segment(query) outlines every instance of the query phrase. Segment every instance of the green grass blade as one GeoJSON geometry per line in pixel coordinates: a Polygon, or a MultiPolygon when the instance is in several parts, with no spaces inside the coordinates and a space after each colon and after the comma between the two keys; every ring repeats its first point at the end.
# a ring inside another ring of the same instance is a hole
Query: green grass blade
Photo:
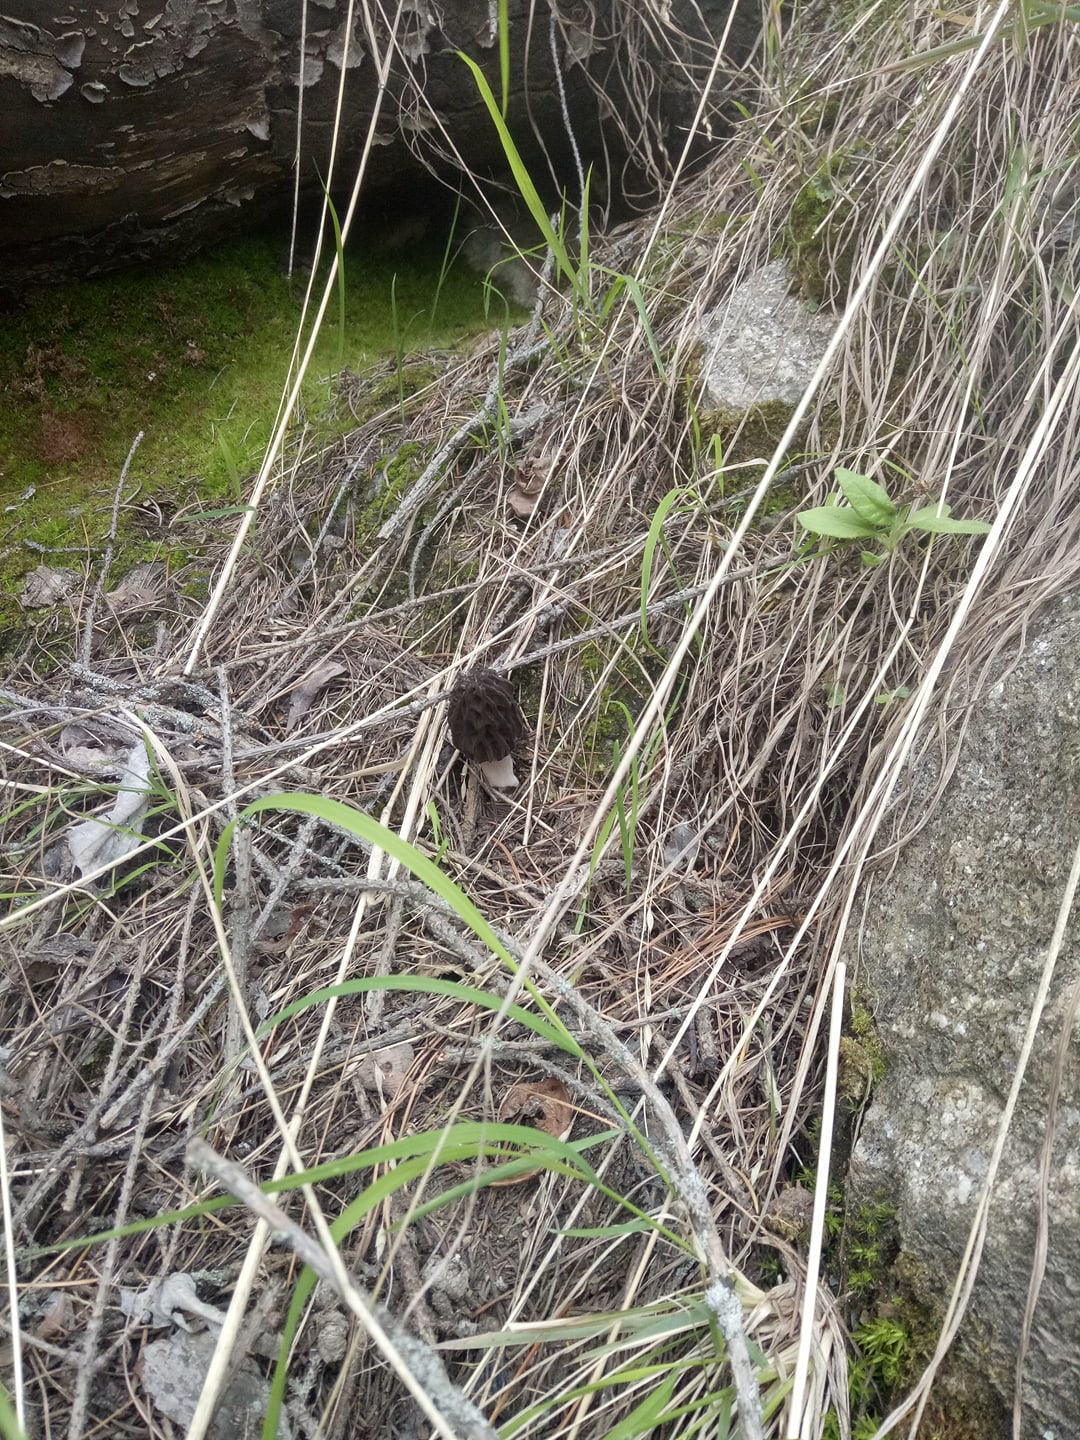
{"type": "Polygon", "coordinates": [[[237,503],[237,508],[248,508],[242,506],[242,488],[237,457],[233,448],[221,429],[215,428],[215,440],[223,459],[228,479],[230,491],[237,503]]]}
{"type": "Polygon", "coordinates": [[[562,239],[553,228],[543,203],[515,144],[485,77],[477,64],[467,55],[459,50],[458,55],[472,71],[475,83],[496,128],[505,155],[519,189],[528,209],[555,258],[560,273],[569,281],[576,291],[579,285],[579,275],[568,254],[562,239]]]}
{"type": "Polygon", "coordinates": [[[650,351],[660,379],[666,382],[668,377],[651,325],[643,293],[636,278],[632,276],[627,275],[623,277],[626,288],[635,304],[650,351]]]}
{"type": "Polygon", "coordinates": [[[678,1369],[670,1369],[665,1379],[619,1423],[607,1432],[606,1440],[635,1440],[639,1437],[652,1434],[661,1420],[662,1412],[666,1409],[680,1377],[678,1369]]]}
{"type": "Polygon", "coordinates": [[[505,119],[508,110],[510,77],[510,58],[508,0],[498,0],[498,28],[501,94],[501,115],[505,119]]]}
{"type": "MultiPolygon", "coordinates": [[[[436,976],[399,975],[365,977],[322,988],[295,1001],[261,1023],[256,1033],[261,1038],[282,1022],[307,1009],[334,997],[376,991],[401,991],[442,995],[492,1011],[498,1011],[504,1004],[503,996],[436,976]]],[[[552,1025],[513,1003],[506,1010],[507,1017],[527,1027],[545,1041],[555,1045],[577,1058],[582,1055],[581,1049],[562,1027],[552,1025]]]]}
{"type": "Polygon", "coordinates": [[[26,1440],[25,1433],[20,1425],[14,1408],[4,1387],[0,1384],[0,1432],[5,1440],[26,1440]]]}
{"type": "Polygon", "coordinates": [[[453,254],[453,248],[457,232],[462,196],[460,186],[455,197],[455,205],[441,261],[439,274],[428,320],[428,342],[431,343],[440,299],[450,267],[453,254]]]}
{"type": "MultiPolygon", "coordinates": [[[[317,795],[296,793],[260,797],[224,829],[215,851],[214,872],[214,896],[219,908],[222,902],[225,866],[235,826],[267,809],[291,811],[314,816],[338,827],[379,848],[406,867],[414,876],[443,899],[458,917],[505,966],[514,975],[518,965],[480,911],[448,875],[407,841],[363,812],[341,802],[317,795]]],[[[526,980],[525,987],[534,1002],[552,1026],[563,1031],[569,1043],[576,1046],[552,1007],[531,980],[526,980]]]]}
{"type": "Polygon", "coordinates": [[[683,487],[675,487],[667,492],[658,505],[650,525],[643,552],[640,594],[640,612],[642,636],[649,648],[656,650],[649,635],[648,622],[648,600],[652,577],[656,549],[662,535],[664,524],[669,514],[680,500],[693,497],[693,492],[683,487]]]}
{"type": "Polygon", "coordinates": [[[266,810],[292,811],[313,816],[338,827],[379,848],[402,864],[418,879],[451,905],[457,915],[512,973],[518,969],[515,962],[478,909],[448,876],[405,840],[364,813],[346,804],[326,797],[302,793],[285,793],[262,797],[246,807],[239,817],[227,826],[215,850],[214,900],[220,907],[223,896],[225,864],[234,828],[237,824],[266,810]]]}
{"type": "MultiPolygon", "coordinates": [[[[583,1180],[582,1168],[594,1177],[595,1173],[567,1144],[530,1127],[474,1124],[467,1128],[484,1136],[499,1132],[495,1139],[508,1136],[536,1146],[528,1156],[496,1166],[476,1177],[477,1187],[539,1165],[583,1180]],[[567,1160],[566,1166],[551,1158],[557,1155],[567,1160]]],[[[331,1236],[339,1245],[372,1210],[426,1171],[429,1157],[419,1156],[383,1173],[346,1207],[330,1226],[331,1236]]],[[[288,1376],[288,1360],[305,1305],[316,1284],[315,1273],[305,1266],[298,1280],[283,1328],[281,1345],[275,1367],[263,1430],[264,1440],[275,1440],[288,1376]]],[[[441,1132],[433,1132],[427,1138],[437,1143],[441,1138],[441,1132]]],[[[446,1134],[456,1133],[460,1127],[454,1125],[446,1134]]]]}

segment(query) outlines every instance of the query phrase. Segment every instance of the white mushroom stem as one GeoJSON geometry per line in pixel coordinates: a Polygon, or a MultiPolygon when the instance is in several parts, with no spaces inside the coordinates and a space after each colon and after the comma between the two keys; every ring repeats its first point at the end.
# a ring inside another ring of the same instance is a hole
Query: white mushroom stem
{"type": "Polygon", "coordinates": [[[511,788],[517,785],[518,781],[513,766],[513,758],[510,754],[502,759],[495,761],[480,762],[480,768],[488,784],[495,788],[511,788]]]}

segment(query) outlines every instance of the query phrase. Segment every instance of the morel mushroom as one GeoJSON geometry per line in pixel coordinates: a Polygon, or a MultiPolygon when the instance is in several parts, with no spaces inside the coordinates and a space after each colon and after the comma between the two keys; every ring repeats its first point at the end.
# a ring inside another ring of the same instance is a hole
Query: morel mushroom
{"type": "Polygon", "coordinates": [[[456,747],[466,758],[479,764],[488,782],[497,788],[509,788],[518,783],[513,768],[513,751],[524,732],[524,720],[509,681],[487,668],[477,668],[461,674],[450,696],[448,714],[451,736],[456,747]]]}

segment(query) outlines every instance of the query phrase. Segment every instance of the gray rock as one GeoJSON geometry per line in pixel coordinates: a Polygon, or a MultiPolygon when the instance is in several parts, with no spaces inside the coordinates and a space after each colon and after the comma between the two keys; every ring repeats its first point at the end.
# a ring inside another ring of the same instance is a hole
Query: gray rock
{"type": "Polygon", "coordinates": [[[739,283],[718,307],[701,319],[701,337],[706,347],[704,378],[710,400],[717,406],[740,414],[751,406],[778,401],[792,405],[799,401],[826,347],[836,320],[827,315],[813,313],[792,291],[793,277],[785,260],[772,261],[739,283]]]}
{"type": "MultiPolygon", "coordinates": [[[[856,965],[857,984],[875,1016],[886,1065],[851,1160],[849,1203],[881,1197],[896,1207],[902,1248],[915,1259],[941,1303],[950,1296],[1021,1048],[1080,828],[1080,595],[1051,606],[1029,629],[1027,646],[1002,662],[1001,677],[977,705],[945,796],[926,827],[904,851],[893,875],[875,880],[856,965]]],[[[1073,989],[1080,983],[1080,943],[1068,932],[992,1195],[987,1241],[969,1315],[957,1343],[1011,1410],[1023,1318],[1034,1258],[1041,1160],[1056,1051],[1073,989]]],[[[1049,1178],[1049,1246],[1024,1375],[1023,1438],[1071,1440],[1080,1435],[1080,1059],[1074,1041],[1062,1078],[1049,1178]]],[[[911,777],[916,806],[930,796],[936,777],[925,764],[911,777]]]]}
{"type": "MultiPolygon", "coordinates": [[[[142,1361],[142,1385],[157,1411],[178,1425],[187,1426],[192,1419],[216,1343],[216,1337],[208,1333],[194,1334],[178,1331],[167,1338],[156,1340],[144,1346],[142,1361]]],[[[243,1359],[233,1370],[210,1425],[210,1440],[255,1440],[261,1433],[270,1393],[269,1383],[258,1371],[251,1359],[243,1359]]],[[[291,1440],[292,1430],[283,1416],[278,1425],[279,1440],[291,1440]]]]}

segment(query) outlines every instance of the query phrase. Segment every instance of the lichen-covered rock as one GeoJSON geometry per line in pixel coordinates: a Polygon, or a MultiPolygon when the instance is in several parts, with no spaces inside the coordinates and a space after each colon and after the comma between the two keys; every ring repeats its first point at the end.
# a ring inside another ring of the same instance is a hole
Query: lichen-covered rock
{"type": "Polygon", "coordinates": [[[793,406],[799,401],[824,352],[836,319],[813,311],[795,292],[795,281],[786,260],[774,260],[738,282],[727,296],[701,320],[701,337],[705,346],[704,381],[711,404],[734,413],[779,401],[793,406]]]}
{"type": "MultiPolygon", "coordinates": [[[[1002,661],[1000,678],[977,705],[944,798],[889,877],[875,876],[857,953],[848,954],[861,991],[874,1013],[885,1066],[851,1160],[849,1201],[883,1198],[895,1206],[902,1244],[941,1305],[951,1293],[1018,1060],[1080,829],[1080,595],[1056,602],[1030,627],[1025,648],[1002,661]]],[[[1040,1173],[1059,1040],[1073,991],[1080,982],[1080,944],[1073,930],[1067,933],[993,1192],[987,1240],[968,1321],[957,1342],[1011,1411],[1022,1324],[1035,1255],[1040,1173]]],[[[1071,1440],[1080,1434],[1080,1057],[1074,1039],[1065,1058],[1047,1184],[1050,1242],[1023,1380],[1023,1440],[1071,1440]]],[[[937,777],[924,765],[910,777],[916,804],[929,798],[937,777]]]]}

